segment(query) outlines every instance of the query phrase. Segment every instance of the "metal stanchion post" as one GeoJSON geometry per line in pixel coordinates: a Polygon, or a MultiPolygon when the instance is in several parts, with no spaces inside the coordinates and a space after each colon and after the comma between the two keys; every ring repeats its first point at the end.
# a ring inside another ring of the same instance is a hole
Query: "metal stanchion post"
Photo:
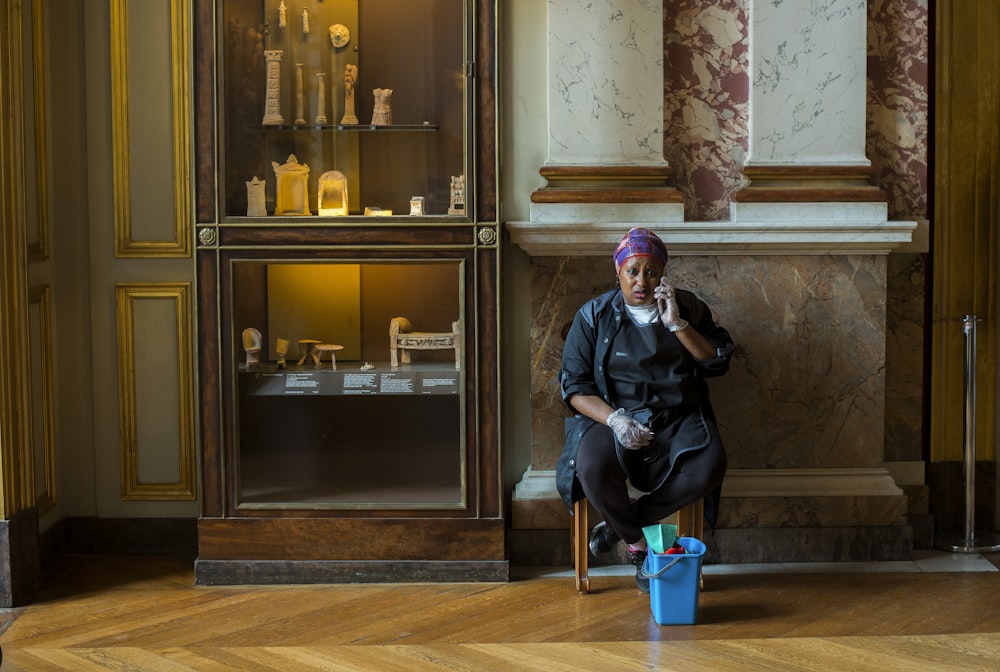
{"type": "Polygon", "coordinates": [[[1000,536],[989,534],[975,536],[975,491],[976,377],[976,323],[980,320],[974,315],[966,315],[963,319],[963,329],[965,336],[965,367],[964,372],[965,390],[964,394],[965,406],[964,439],[963,461],[965,481],[965,514],[964,533],[943,534],[938,544],[940,548],[951,551],[972,553],[1000,551],[1000,536]]]}

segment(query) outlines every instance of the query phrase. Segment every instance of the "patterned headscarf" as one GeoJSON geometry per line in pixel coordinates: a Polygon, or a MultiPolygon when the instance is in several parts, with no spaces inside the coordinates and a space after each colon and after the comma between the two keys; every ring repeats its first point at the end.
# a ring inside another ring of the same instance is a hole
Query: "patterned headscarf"
{"type": "Polygon", "coordinates": [[[621,240],[614,253],[616,273],[628,259],[638,256],[645,256],[654,258],[666,265],[668,256],[666,247],[660,238],[650,230],[645,228],[632,228],[621,240]]]}

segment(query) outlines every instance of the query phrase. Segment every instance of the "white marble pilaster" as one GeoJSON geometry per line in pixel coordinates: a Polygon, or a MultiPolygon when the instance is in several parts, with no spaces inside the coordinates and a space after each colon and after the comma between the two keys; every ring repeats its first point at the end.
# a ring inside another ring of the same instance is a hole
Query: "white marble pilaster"
{"type": "Polygon", "coordinates": [[[545,165],[570,169],[566,172],[546,175],[545,198],[533,199],[529,213],[532,222],[561,222],[568,225],[586,222],[616,223],[619,231],[634,224],[684,220],[681,198],[664,198],[664,191],[676,191],[665,182],[668,168],[663,152],[663,8],[662,0],[591,0],[583,6],[575,0],[547,0],[547,153],[545,165]],[[633,170],[627,175],[615,171],[622,166],[633,170]]]}
{"type": "Polygon", "coordinates": [[[750,56],[751,68],[749,165],[870,165],[865,155],[866,59],[867,16],[865,0],[750,0],[750,56]]]}
{"type": "Polygon", "coordinates": [[[663,150],[663,9],[661,0],[595,0],[582,4],[576,0],[548,0],[548,163],[558,165],[595,164],[599,165],[630,164],[664,165],[663,150]]]}

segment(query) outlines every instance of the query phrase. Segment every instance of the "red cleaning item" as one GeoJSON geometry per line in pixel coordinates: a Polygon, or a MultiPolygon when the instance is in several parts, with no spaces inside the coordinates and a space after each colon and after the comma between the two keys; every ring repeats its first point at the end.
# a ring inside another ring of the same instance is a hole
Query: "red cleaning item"
{"type": "Polygon", "coordinates": [[[667,554],[685,554],[686,552],[684,548],[676,541],[671,547],[664,552],[667,554]]]}

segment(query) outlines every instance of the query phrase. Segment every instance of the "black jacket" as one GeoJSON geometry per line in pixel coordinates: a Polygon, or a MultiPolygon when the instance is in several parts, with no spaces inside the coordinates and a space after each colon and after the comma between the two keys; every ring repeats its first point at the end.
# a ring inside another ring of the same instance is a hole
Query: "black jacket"
{"type": "MultiPolygon", "coordinates": [[[[610,347],[624,320],[629,320],[620,289],[613,289],[587,302],[577,312],[564,344],[559,381],[563,401],[574,415],[565,420],[566,441],[556,469],[557,490],[569,508],[584,496],[575,471],[576,454],[581,437],[596,421],[575,412],[568,399],[575,394],[598,395],[614,408],[618,407],[617,400],[612,399],[606,369],[610,347]]],[[[649,473],[628,473],[635,487],[649,491],[655,489],[667,476],[677,455],[707,445],[709,426],[714,427],[714,415],[708,400],[708,388],[703,378],[721,376],[728,371],[734,345],[728,331],[716,324],[707,305],[689,291],[678,289],[676,295],[681,315],[716,347],[718,357],[701,361],[688,356],[675,375],[679,389],[677,406],[660,410],[650,420],[656,433],[668,422],[673,426],[660,461],[646,464],[649,473]]],[[[714,502],[707,502],[706,516],[714,523],[717,494],[714,502]]]]}

